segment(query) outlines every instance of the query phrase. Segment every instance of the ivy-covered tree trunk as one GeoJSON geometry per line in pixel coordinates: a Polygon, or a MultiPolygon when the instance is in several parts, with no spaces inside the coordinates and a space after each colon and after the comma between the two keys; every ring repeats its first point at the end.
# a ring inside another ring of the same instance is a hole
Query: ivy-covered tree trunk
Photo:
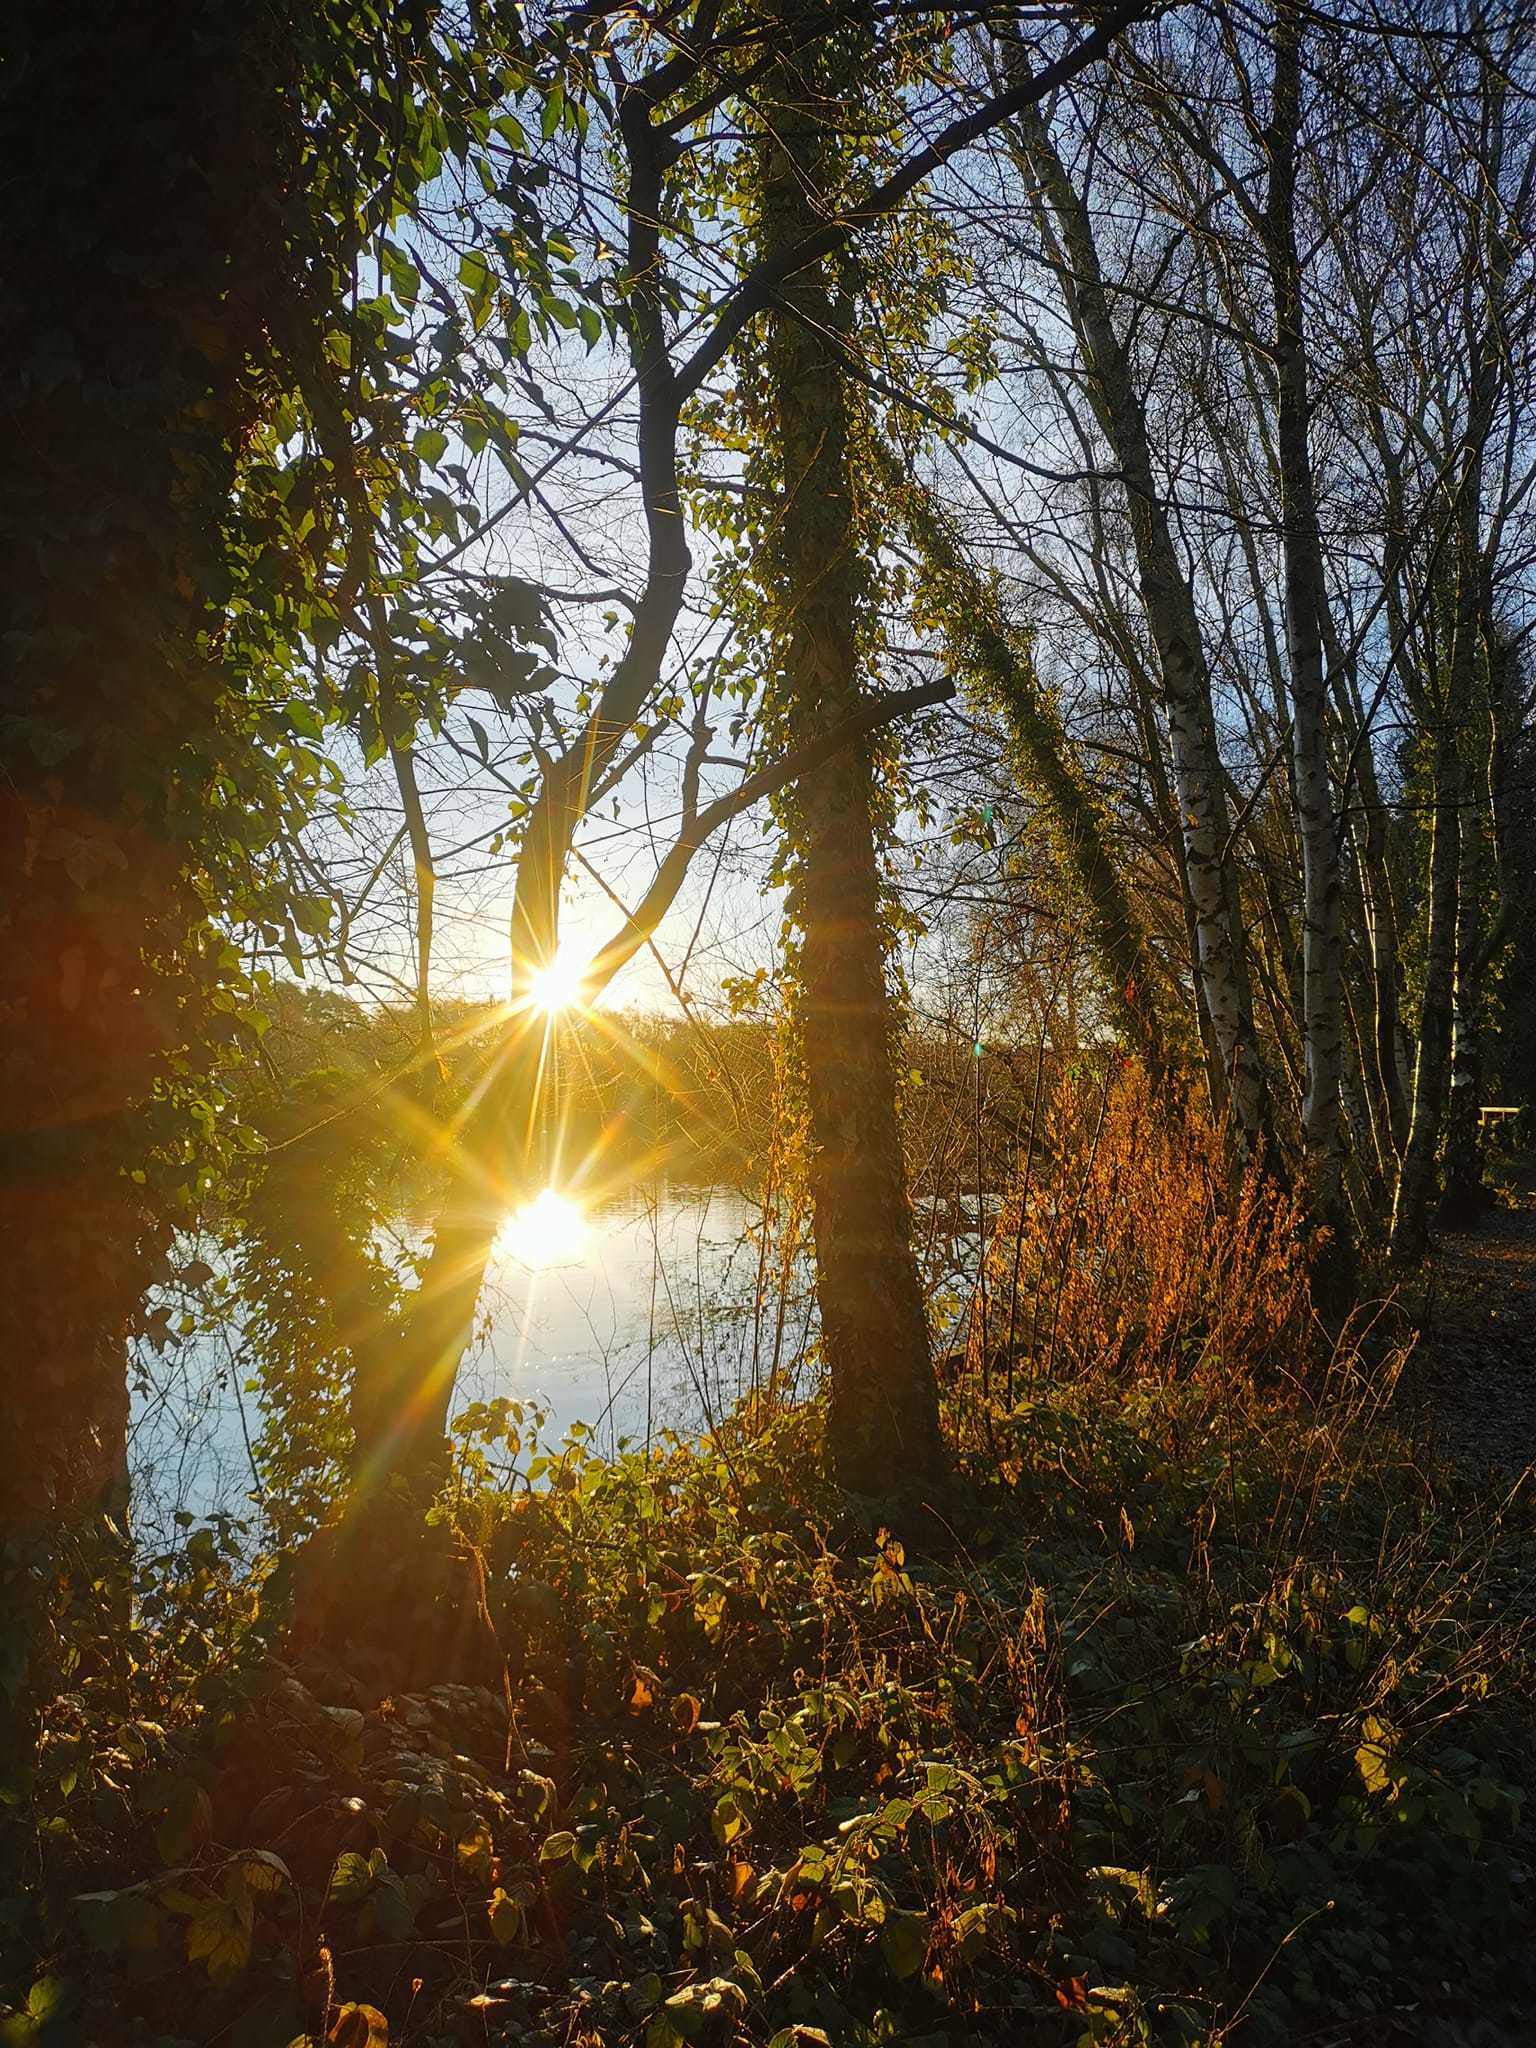
{"type": "Polygon", "coordinates": [[[1103,805],[1077,757],[1058,710],[1036,673],[1030,640],[1006,620],[996,592],[967,561],[950,526],[919,484],[899,477],[893,459],[883,462],[885,478],[923,563],[927,591],[953,659],[1003,721],[1010,741],[1010,764],[1040,806],[1046,834],[1087,911],[1089,937],[1100,971],[1107,1011],[1127,1046],[1140,1057],[1158,1086],[1178,1082],[1160,1012],[1158,967],[1146,926],[1133,904],[1109,842],[1103,805]]]}
{"type": "MultiPolygon", "coordinates": [[[[881,1495],[935,1478],[944,1462],[925,1310],[915,1259],[899,1125],[877,843],[875,780],[868,748],[851,745],[800,782],[788,806],[794,858],[791,910],[799,928],[800,1023],[812,1152],[810,1172],[822,1340],[831,1389],[830,1446],[840,1480],[856,1491],[881,1495]]],[[[791,744],[802,743],[855,710],[860,702],[860,630],[871,592],[855,514],[850,411],[837,337],[847,329],[850,312],[823,263],[792,276],[768,322],[765,359],[769,437],[779,493],[768,541],[770,627],[778,656],[777,706],[791,744]]],[[[780,10],[783,43],[792,52],[775,67],[761,152],[761,238],[765,256],[800,241],[821,223],[817,197],[835,189],[839,170],[835,129],[853,81],[861,39],[850,29],[811,44],[804,29],[819,12],[808,0],[790,0],[780,10]]]]}
{"type": "Polygon", "coordinates": [[[224,526],[241,435],[246,358],[270,297],[260,255],[279,225],[256,192],[253,165],[281,191],[281,38],[265,11],[187,0],[124,9],[17,2],[8,12],[0,84],[0,158],[7,164],[7,289],[0,313],[0,393],[6,459],[0,473],[0,558],[5,629],[0,654],[0,868],[5,874],[0,1039],[0,1421],[8,1468],[0,1490],[0,1543],[21,1563],[9,1682],[22,1685],[28,1605],[43,1593],[61,1550],[123,1493],[127,1338],[164,1237],[140,1174],[163,1115],[156,1090],[199,1041],[206,918],[197,850],[221,756],[222,682],[208,642],[228,588],[224,526]]]}

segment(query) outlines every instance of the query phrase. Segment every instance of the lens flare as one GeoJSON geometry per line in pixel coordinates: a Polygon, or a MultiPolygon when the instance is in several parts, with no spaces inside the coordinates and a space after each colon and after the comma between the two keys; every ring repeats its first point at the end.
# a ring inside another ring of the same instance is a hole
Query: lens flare
{"type": "Polygon", "coordinates": [[[528,987],[529,1003],[551,1016],[578,1003],[581,997],[584,971],[580,963],[567,955],[558,955],[555,959],[534,971],[530,978],[528,987]]]}
{"type": "Polygon", "coordinates": [[[575,1202],[550,1187],[511,1217],[501,1233],[501,1247],[517,1260],[533,1270],[580,1263],[585,1258],[591,1234],[589,1224],[575,1202]]]}

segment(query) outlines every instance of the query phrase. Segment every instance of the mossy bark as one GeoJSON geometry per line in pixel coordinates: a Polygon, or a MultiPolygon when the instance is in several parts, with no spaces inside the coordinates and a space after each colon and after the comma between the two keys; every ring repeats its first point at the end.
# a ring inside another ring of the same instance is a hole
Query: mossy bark
{"type": "Polygon", "coordinates": [[[1160,975],[1145,924],[1136,911],[1110,844],[1104,808],[1082,769],[1057,708],[1038,678],[1028,635],[1009,625],[995,592],[965,559],[955,534],[919,484],[900,475],[891,461],[885,479],[921,558],[951,656],[1002,719],[1010,741],[1011,764],[1042,810],[1044,829],[1086,909],[1109,1012],[1125,1042],[1159,1083],[1175,1078],[1158,999],[1160,975]]]}
{"type": "Polygon", "coordinates": [[[259,15],[185,0],[128,10],[25,4],[8,18],[0,145],[14,175],[7,220],[11,283],[0,319],[0,375],[7,455],[0,495],[5,617],[0,862],[7,878],[0,1028],[0,1422],[13,1462],[0,1496],[0,1538],[48,1530],[99,1505],[121,1482],[127,1331],[147,1280],[160,1228],[126,1170],[144,1155],[157,1080],[198,1035],[199,943],[207,912],[197,884],[197,831],[220,738],[224,681],[206,648],[225,593],[224,523],[247,410],[244,372],[264,316],[263,247],[274,231],[252,189],[252,164],[274,161],[281,48],[259,15]]]}
{"type": "MultiPolygon", "coordinates": [[[[790,907],[799,930],[800,1026],[812,1152],[810,1174],[822,1339],[830,1383],[830,1446],[838,1475],[852,1490],[878,1495],[936,1479],[943,1461],[926,1314],[913,1251],[909,1197],[899,1129],[878,850],[876,785],[869,749],[852,744],[800,781],[788,806],[795,861],[790,907]]],[[[778,657],[778,707],[789,743],[800,745],[857,710],[862,696],[860,628],[868,600],[868,574],[855,513],[851,409],[839,343],[851,311],[824,263],[793,275],[768,319],[765,352],[769,428],[780,493],[773,517],[768,611],[778,657]]],[[[806,42],[799,7],[781,7],[784,46],[802,55],[783,59],[772,73],[760,164],[763,253],[794,245],[818,227],[839,175],[836,129],[856,58],[856,35],[806,42]]]]}

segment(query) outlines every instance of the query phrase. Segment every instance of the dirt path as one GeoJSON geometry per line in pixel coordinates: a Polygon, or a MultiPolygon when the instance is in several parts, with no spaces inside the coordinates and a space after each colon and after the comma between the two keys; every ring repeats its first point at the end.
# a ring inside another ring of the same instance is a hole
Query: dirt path
{"type": "Polygon", "coordinates": [[[1536,1162],[1525,1161],[1502,1197],[1516,1205],[1491,1209],[1470,1230],[1439,1232],[1431,1273],[1425,1323],[1410,1373],[1413,1400],[1422,1410],[1436,1449],[1469,1469],[1511,1479],[1536,1461],[1536,1162]]]}
{"type": "MultiPolygon", "coordinates": [[[[1500,1203],[1466,1230],[1437,1232],[1421,1335],[1402,1388],[1429,1449],[1461,1466],[1471,1477],[1490,1481],[1489,1493],[1506,1493],[1536,1461],[1536,1157],[1501,1175],[1500,1203]]],[[[1408,2021],[1400,2034],[1383,2036],[1408,2048],[1526,2048],[1536,2041],[1536,2018],[1481,2018],[1468,2015],[1408,2021]]],[[[1532,1612],[1533,1589],[1528,1569],[1498,1591],[1515,1611],[1532,1612]]],[[[1536,1472],[1519,1489],[1523,1495],[1536,1484],[1536,1472]]]]}

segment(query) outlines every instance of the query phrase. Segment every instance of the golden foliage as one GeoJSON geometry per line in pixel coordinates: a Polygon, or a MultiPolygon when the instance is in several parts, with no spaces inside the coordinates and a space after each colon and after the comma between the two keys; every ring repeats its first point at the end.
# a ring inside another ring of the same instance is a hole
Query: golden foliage
{"type": "Polygon", "coordinates": [[[967,1362],[973,1369],[1013,1356],[1033,1375],[1070,1379],[1099,1377],[1162,1381],[1234,1376],[1244,1381],[1294,1371],[1309,1342],[1310,1318],[1299,1209],[1258,1161],[1234,1180],[1223,1134],[1203,1107],[1156,1098],[1141,1065],[1124,1061],[1105,1076],[1064,1080],[1051,1109],[1045,1148],[1048,1164],[1029,1175],[1022,1165],[994,1230],[970,1327],[967,1362]]]}

